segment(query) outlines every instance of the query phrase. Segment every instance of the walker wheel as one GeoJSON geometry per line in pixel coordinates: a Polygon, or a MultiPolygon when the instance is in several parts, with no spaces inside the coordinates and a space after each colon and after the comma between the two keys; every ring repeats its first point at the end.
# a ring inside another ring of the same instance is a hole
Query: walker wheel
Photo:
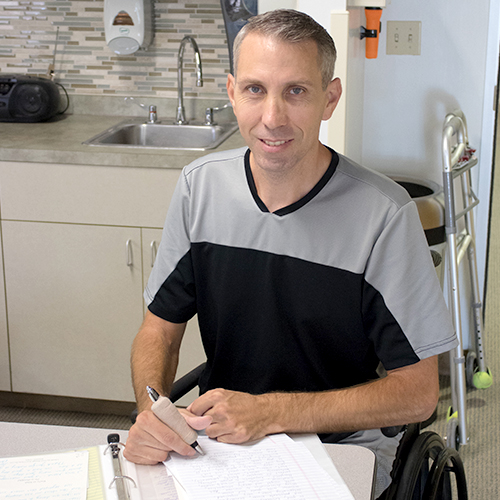
{"type": "MultiPolygon", "coordinates": [[[[459,431],[458,420],[455,416],[451,416],[447,421],[445,442],[447,447],[452,448],[459,452],[460,444],[460,440],[459,431]]],[[[451,414],[451,408],[448,413],[451,414]]]]}
{"type": "Polygon", "coordinates": [[[492,384],[493,382],[491,373],[489,369],[487,367],[486,372],[476,371],[473,376],[473,382],[474,386],[478,389],[484,389],[489,388],[492,384]]]}
{"type": "Polygon", "coordinates": [[[469,388],[475,388],[474,379],[474,375],[478,369],[478,365],[476,353],[473,351],[469,351],[466,357],[466,383],[469,388]]]}

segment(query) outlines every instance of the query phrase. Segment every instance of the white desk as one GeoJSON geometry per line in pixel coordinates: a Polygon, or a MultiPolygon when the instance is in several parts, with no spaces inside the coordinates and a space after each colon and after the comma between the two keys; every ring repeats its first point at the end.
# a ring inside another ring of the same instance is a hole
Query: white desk
{"type": "MultiPolygon", "coordinates": [[[[25,455],[64,450],[70,448],[80,448],[98,445],[106,444],[108,434],[117,432],[120,436],[120,441],[125,442],[128,435],[128,431],[120,430],[56,426],[0,422],[0,457],[25,455]]],[[[356,500],[371,500],[375,465],[375,455],[369,450],[360,446],[327,444],[325,446],[335,465],[356,500]]]]}

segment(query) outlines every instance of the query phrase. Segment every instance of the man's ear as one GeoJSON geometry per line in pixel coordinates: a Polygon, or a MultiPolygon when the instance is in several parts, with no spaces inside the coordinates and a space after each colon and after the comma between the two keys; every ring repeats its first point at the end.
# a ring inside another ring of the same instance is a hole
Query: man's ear
{"type": "Polygon", "coordinates": [[[228,77],[226,85],[228,97],[234,110],[234,99],[235,83],[235,79],[233,75],[228,73],[228,77]]]}
{"type": "Polygon", "coordinates": [[[327,101],[325,109],[323,115],[322,120],[328,120],[332,116],[333,112],[337,106],[339,101],[342,94],[342,87],[341,82],[339,78],[336,78],[330,82],[327,88],[327,101]]]}

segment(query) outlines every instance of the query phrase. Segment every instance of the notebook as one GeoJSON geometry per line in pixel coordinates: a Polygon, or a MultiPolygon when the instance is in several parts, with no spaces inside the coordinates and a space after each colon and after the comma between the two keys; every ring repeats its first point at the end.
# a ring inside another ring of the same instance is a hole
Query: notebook
{"type": "Polygon", "coordinates": [[[206,454],[189,459],[173,453],[165,463],[152,466],[140,466],[127,461],[121,453],[122,446],[116,434],[111,444],[57,453],[0,459],[0,499],[5,500],[26,500],[34,498],[41,500],[226,500],[280,499],[299,500],[323,499],[354,500],[320,441],[316,435],[294,435],[293,439],[283,433],[266,437],[258,442],[242,445],[227,445],[200,435],[198,442],[206,454]]]}

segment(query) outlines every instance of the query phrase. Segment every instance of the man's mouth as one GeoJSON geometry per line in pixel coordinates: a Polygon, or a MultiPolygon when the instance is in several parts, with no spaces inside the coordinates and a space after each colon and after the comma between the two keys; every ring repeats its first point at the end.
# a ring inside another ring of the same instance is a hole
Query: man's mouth
{"type": "Polygon", "coordinates": [[[262,143],[263,141],[266,145],[275,147],[280,146],[290,141],[285,140],[275,141],[273,141],[262,139],[262,143]]]}

